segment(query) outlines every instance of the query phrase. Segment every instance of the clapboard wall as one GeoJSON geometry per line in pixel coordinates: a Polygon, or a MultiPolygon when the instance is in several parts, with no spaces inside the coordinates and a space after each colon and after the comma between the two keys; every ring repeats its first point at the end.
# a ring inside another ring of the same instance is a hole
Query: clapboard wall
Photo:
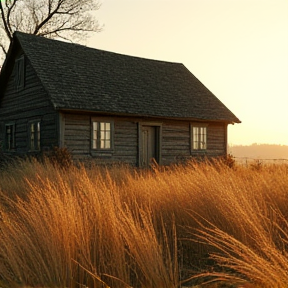
{"type": "Polygon", "coordinates": [[[207,123],[207,149],[204,151],[191,151],[191,144],[190,121],[175,121],[159,119],[146,119],[148,118],[105,116],[103,115],[62,113],[61,120],[61,129],[62,133],[61,142],[63,147],[67,147],[75,159],[84,160],[94,159],[99,163],[127,163],[133,165],[138,165],[139,141],[139,123],[152,123],[154,122],[161,123],[161,164],[167,165],[194,157],[205,156],[210,157],[226,155],[227,124],[223,123],[207,123]],[[91,146],[91,118],[98,117],[104,121],[113,121],[114,125],[113,133],[114,144],[113,149],[106,151],[92,151],[91,146]]]}
{"type": "Polygon", "coordinates": [[[48,149],[58,144],[57,136],[58,132],[58,117],[44,88],[31,65],[29,61],[25,58],[25,88],[20,90],[16,88],[15,80],[16,72],[16,67],[15,65],[7,83],[6,89],[0,103],[1,107],[0,119],[1,125],[0,141],[3,143],[5,139],[5,124],[11,123],[15,123],[15,134],[16,150],[11,152],[16,155],[28,153],[28,125],[29,121],[38,120],[41,122],[41,145],[42,149],[48,149]]]}

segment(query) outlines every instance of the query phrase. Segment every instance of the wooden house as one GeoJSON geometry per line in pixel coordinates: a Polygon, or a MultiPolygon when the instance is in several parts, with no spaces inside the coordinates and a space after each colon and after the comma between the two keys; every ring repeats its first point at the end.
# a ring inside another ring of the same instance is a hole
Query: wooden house
{"type": "Polygon", "coordinates": [[[100,50],[23,33],[15,32],[0,75],[0,140],[3,153],[11,155],[35,154],[48,151],[54,146],[67,148],[75,159],[85,160],[94,159],[100,163],[124,162],[137,166],[148,166],[152,158],[160,164],[166,165],[192,157],[204,156],[211,157],[227,154],[227,124],[240,123],[239,119],[182,64],[139,58],[100,50]]]}

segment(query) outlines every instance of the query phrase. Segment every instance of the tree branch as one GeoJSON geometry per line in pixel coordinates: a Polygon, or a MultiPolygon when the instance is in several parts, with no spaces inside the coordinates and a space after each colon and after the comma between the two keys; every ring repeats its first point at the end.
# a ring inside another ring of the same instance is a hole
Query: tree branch
{"type": "MultiPolygon", "coordinates": [[[[10,41],[12,40],[12,36],[9,30],[9,28],[7,22],[7,18],[6,20],[4,11],[1,0],[0,3],[0,8],[2,21],[4,26],[4,30],[7,36],[10,41]]],[[[6,0],[5,3],[7,6],[6,0]]]]}
{"type": "Polygon", "coordinates": [[[0,43],[0,46],[4,54],[7,55],[7,52],[3,44],[0,43]]]}
{"type": "Polygon", "coordinates": [[[63,3],[61,2],[63,1],[59,0],[58,3],[57,7],[49,14],[48,15],[39,25],[35,27],[35,29],[33,33],[35,35],[37,35],[39,31],[53,16],[57,11],[61,5],[63,3]]]}
{"type": "Polygon", "coordinates": [[[12,10],[15,6],[18,0],[13,0],[12,4],[9,8],[7,2],[6,3],[6,7],[8,8],[7,17],[7,25],[9,29],[10,35],[10,40],[12,39],[12,35],[13,33],[12,32],[10,20],[12,10]]]}
{"type": "Polygon", "coordinates": [[[12,41],[14,31],[19,30],[31,34],[45,36],[51,38],[61,38],[67,40],[72,39],[71,42],[78,41],[84,38],[88,32],[97,32],[101,31],[101,27],[90,13],[90,11],[97,10],[100,8],[99,0],[0,0],[0,58],[2,61],[4,55],[6,55],[8,50],[8,43],[12,41]]]}

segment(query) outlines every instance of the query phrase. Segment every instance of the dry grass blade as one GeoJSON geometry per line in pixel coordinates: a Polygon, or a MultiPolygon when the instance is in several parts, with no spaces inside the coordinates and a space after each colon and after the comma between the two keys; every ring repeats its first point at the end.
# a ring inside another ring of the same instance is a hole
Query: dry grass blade
{"type": "MultiPolygon", "coordinates": [[[[198,230],[198,236],[201,240],[210,245],[218,250],[218,252],[211,253],[211,258],[217,262],[220,267],[224,268],[222,273],[217,272],[203,273],[200,277],[205,277],[209,276],[218,281],[228,280],[235,283],[244,281],[251,282],[260,287],[277,287],[281,288],[285,286],[288,280],[288,269],[287,254],[286,250],[281,250],[277,248],[270,235],[264,232],[263,232],[259,238],[255,239],[258,243],[257,249],[250,247],[249,243],[245,244],[217,227],[211,223],[207,223],[208,225],[200,230],[198,230]]],[[[287,243],[287,238],[282,240],[287,243]]],[[[287,221],[286,222],[286,228],[288,228],[287,221]]],[[[279,225],[275,223],[275,228],[279,225]]],[[[284,237],[288,236],[285,232],[284,237]]],[[[282,227],[279,231],[283,231],[282,227]]]]}
{"type": "Polygon", "coordinates": [[[237,285],[250,282],[265,288],[285,288],[288,282],[288,192],[288,165],[263,165],[257,170],[248,167],[236,166],[231,169],[222,162],[190,163],[168,167],[156,167],[151,171],[142,171],[123,166],[100,167],[96,166],[87,167],[70,165],[66,170],[48,161],[27,160],[15,162],[0,174],[0,287],[60,287],[75,288],[82,285],[95,288],[111,287],[116,288],[159,288],[181,287],[182,283],[192,286],[209,280],[211,287],[217,287],[215,280],[237,285]]]}

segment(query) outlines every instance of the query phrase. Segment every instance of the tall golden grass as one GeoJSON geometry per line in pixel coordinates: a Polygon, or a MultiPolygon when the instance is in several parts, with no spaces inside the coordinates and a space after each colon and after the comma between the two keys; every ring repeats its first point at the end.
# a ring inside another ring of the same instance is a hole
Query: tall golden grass
{"type": "Polygon", "coordinates": [[[14,162],[0,173],[0,287],[93,287],[131,287],[148,288],[192,286],[202,282],[224,281],[237,286],[250,284],[254,287],[287,287],[288,279],[287,243],[288,237],[288,165],[252,166],[248,167],[236,166],[230,168],[222,162],[191,163],[142,171],[123,166],[101,167],[94,166],[88,167],[70,165],[66,170],[48,161],[27,160],[14,162]]]}

